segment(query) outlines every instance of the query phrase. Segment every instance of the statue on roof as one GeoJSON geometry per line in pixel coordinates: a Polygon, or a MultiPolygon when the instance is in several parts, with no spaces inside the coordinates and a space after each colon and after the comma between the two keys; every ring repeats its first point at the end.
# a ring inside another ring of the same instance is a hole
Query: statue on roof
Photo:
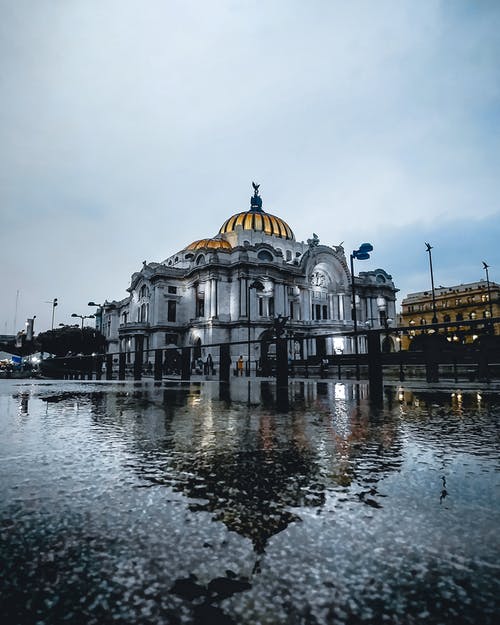
{"type": "Polygon", "coordinates": [[[313,233],[313,238],[311,239],[307,239],[307,243],[309,247],[311,249],[319,245],[320,240],[317,234],[315,233],[313,233]]]}
{"type": "Polygon", "coordinates": [[[260,184],[256,184],[255,182],[251,182],[254,189],[254,194],[251,198],[251,210],[254,211],[262,211],[262,200],[260,196],[259,195],[259,190],[260,184]]]}

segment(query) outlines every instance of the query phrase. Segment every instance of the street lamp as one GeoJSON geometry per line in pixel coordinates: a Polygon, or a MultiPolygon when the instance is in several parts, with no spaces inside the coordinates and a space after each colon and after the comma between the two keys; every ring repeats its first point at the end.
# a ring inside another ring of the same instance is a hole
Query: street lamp
{"type": "Polygon", "coordinates": [[[352,317],[354,329],[354,340],[356,360],[356,379],[360,380],[359,355],[357,328],[357,318],[356,301],[355,286],[354,267],[353,262],[355,257],[358,260],[365,260],[370,258],[370,252],[373,251],[373,246],[369,243],[362,243],[358,250],[353,251],[350,256],[351,281],[352,295],[352,317]]]}
{"type": "Polygon", "coordinates": [[[53,331],[54,327],[54,320],[55,312],[55,308],[58,304],[58,299],[56,298],[53,299],[44,303],[48,303],[52,304],[52,316],[51,331],[53,331]]]}
{"type": "Polygon", "coordinates": [[[88,301],[88,306],[98,307],[96,308],[98,309],[95,314],[96,320],[96,329],[98,329],[101,333],[103,329],[102,319],[103,315],[103,308],[104,308],[102,304],[95,303],[94,301],[88,301]]]}
{"type": "MultiPolygon", "coordinates": [[[[483,262],[483,266],[486,274],[487,284],[487,290],[489,306],[490,317],[490,321],[492,319],[493,315],[491,296],[490,285],[488,269],[490,267],[485,261],[481,261],[483,262]]],[[[491,321],[490,322],[491,325],[491,321]]]]}
{"type": "Polygon", "coordinates": [[[81,318],[81,329],[83,333],[84,322],[84,318],[85,319],[95,318],[95,315],[80,315],[72,312],[71,317],[81,318]]]}
{"type": "Polygon", "coordinates": [[[434,284],[432,257],[431,251],[432,247],[429,243],[425,242],[426,250],[429,255],[430,273],[431,277],[432,297],[432,302],[433,312],[432,323],[434,324],[438,322],[436,311],[435,291],[434,284]]]}

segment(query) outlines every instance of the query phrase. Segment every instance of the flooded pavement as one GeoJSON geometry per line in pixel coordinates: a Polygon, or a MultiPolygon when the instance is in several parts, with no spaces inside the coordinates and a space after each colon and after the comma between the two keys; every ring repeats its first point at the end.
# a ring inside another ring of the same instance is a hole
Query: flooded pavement
{"type": "Polygon", "coordinates": [[[277,408],[273,384],[234,380],[229,391],[217,383],[160,383],[0,381],[0,587],[2,623],[43,624],[80,623],[237,625],[403,624],[496,624],[500,601],[499,395],[474,392],[413,392],[387,389],[383,408],[370,408],[364,385],[308,381],[291,383],[288,409],[277,408]]]}

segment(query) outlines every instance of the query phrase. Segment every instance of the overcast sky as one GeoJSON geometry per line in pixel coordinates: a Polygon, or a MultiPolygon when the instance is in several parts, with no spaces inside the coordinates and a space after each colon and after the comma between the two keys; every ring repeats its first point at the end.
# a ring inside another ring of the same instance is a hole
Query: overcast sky
{"type": "Polygon", "coordinates": [[[27,316],[37,315],[35,332],[51,326],[51,300],[57,296],[56,323],[71,321],[70,313],[91,314],[86,302],[125,298],[131,274],[140,269],[143,260],[160,262],[198,238],[214,236],[227,217],[249,207],[252,179],[260,183],[264,209],[285,219],[300,241],[316,232],[323,244],[336,245],[343,241],[347,253],[366,240],[375,246],[371,260],[357,263],[356,271],[382,267],[392,275],[402,297],[430,286],[425,240],[432,243],[436,286],[464,283],[484,278],[481,260],[491,264],[490,279],[500,282],[500,153],[500,3],[495,0],[404,1],[268,0],[0,0],[0,244],[2,264],[0,334],[21,329],[27,316]]]}

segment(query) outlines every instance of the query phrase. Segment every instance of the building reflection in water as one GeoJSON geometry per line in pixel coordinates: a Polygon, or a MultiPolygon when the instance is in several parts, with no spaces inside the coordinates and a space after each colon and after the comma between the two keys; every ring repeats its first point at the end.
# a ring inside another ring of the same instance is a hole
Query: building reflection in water
{"type": "Polygon", "coordinates": [[[148,483],[166,485],[182,492],[191,499],[190,508],[193,512],[208,511],[231,531],[250,539],[257,553],[263,552],[270,537],[282,531],[292,522],[298,520],[297,508],[322,508],[328,490],[344,490],[353,484],[376,497],[376,482],[388,472],[396,469],[401,461],[396,422],[390,415],[385,415],[383,427],[370,411],[368,402],[358,402],[367,392],[356,393],[353,386],[340,383],[294,382],[289,389],[290,410],[286,413],[276,409],[276,395],[274,385],[268,383],[250,384],[244,380],[230,386],[230,398],[220,399],[219,384],[194,384],[120,392],[99,397],[94,416],[101,425],[122,431],[135,456],[130,466],[148,483]]]}

